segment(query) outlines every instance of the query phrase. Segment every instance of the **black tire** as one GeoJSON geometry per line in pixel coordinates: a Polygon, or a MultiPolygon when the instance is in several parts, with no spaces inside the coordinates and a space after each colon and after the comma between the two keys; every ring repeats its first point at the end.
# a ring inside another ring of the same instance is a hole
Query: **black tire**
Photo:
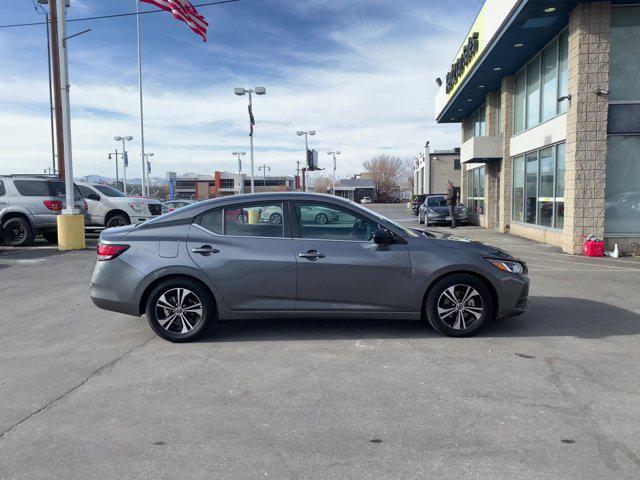
{"type": "Polygon", "coordinates": [[[148,298],[146,306],[146,313],[149,324],[156,334],[167,341],[177,343],[193,341],[207,332],[215,323],[217,319],[217,311],[210,291],[200,283],[190,279],[180,278],[178,279],[170,279],[161,283],[154,288],[148,298]],[[185,330],[187,325],[195,320],[194,312],[186,312],[189,316],[186,325],[180,317],[176,317],[173,321],[169,321],[173,312],[158,305],[159,300],[163,297],[170,305],[177,304],[174,292],[179,289],[190,291],[193,295],[185,295],[182,301],[195,302],[199,301],[201,305],[201,318],[185,333],[181,333],[180,330],[185,330]],[[166,319],[164,326],[160,323],[166,319]],[[165,315],[164,319],[160,315],[165,315]]]}
{"type": "Polygon", "coordinates": [[[237,217],[237,223],[245,224],[248,223],[248,215],[244,213],[240,213],[237,217]]]}
{"type": "Polygon", "coordinates": [[[282,215],[278,213],[274,213],[270,215],[269,219],[270,223],[275,224],[282,224],[282,215]]]}
{"type": "Polygon", "coordinates": [[[452,274],[440,280],[431,288],[425,303],[425,315],[431,326],[437,331],[445,335],[453,337],[462,337],[471,335],[480,328],[487,319],[493,317],[493,301],[489,289],[482,281],[475,277],[467,274],[452,274]],[[458,304],[451,301],[445,292],[452,294],[451,287],[458,304]],[[465,303],[462,302],[465,294],[470,294],[465,303]],[[470,288],[478,295],[472,294],[466,289],[470,288]],[[448,313],[451,306],[452,314],[448,313]],[[457,305],[464,304],[463,308],[457,305]]]}
{"type": "Polygon", "coordinates": [[[327,215],[323,213],[318,213],[315,218],[315,222],[318,224],[327,224],[329,220],[327,215]]]}
{"type": "Polygon", "coordinates": [[[109,228],[124,226],[131,224],[129,217],[125,214],[116,214],[111,216],[104,227],[109,228]]]}
{"type": "Polygon", "coordinates": [[[35,233],[29,221],[21,217],[17,217],[7,220],[3,225],[5,232],[5,241],[7,245],[19,247],[31,245],[34,241],[35,237],[35,233]]]}
{"type": "Polygon", "coordinates": [[[42,235],[45,240],[49,243],[53,244],[57,244],[58,242],[58,237],[57,230],[47,230],[42,232],[42,235]]]}
{"type": "Polygon", "coordinates": [[[419,224],[424,224],[425,222],[425,221],[420,213],[419,212],[418,218],[419,224]]]}

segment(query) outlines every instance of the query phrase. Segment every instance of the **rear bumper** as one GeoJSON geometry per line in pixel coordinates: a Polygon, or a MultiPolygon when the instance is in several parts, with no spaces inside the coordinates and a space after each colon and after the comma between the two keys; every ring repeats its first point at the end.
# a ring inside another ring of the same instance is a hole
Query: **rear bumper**
{"type": "Polygon", "coordinates": [[[108,261],[96,261],[90,283],[90,297],[96,306],[103,309],[134,316],[140,316],[140,299],[137,293],[144,277],[142,273],[120,259],[116,258],[108,261]]]}

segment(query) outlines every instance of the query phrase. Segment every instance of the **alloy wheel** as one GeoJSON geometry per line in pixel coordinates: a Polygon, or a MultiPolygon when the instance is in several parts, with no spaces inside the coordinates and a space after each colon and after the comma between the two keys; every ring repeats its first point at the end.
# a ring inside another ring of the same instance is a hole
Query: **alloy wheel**
{"type": "Polygon", "coordinates": [[[170,289],[165,292],[158,298],[155,308],[156,318],[159,325],[168,332],[175,334],[184,334],[189,332],[195,328],[203,319],[203,308],[202,303],[198,296],[192,291],[186,288],[179,287],[170,289]]]}
{"type": "Polygon", "coordinates": [[[26,229],[21,225],[13,225],[8,231],[9,236],[13,242],[20,242],[24,239],[27,234],[26,229]]]}
{"type": "Polygon", "coordinates": [[[469,328],[482,317],[484,310],[484,306],[482,297],[478,291],[471,286],[462,284],[456,284],[445,289],[441,294],[438,300],[437,307],[438,314],[441,321],[451,328],[457,330],[465,330],[469,328]]]}
{"type": "Polygon", "coordinates": [[[316,223],[321,224],[325,224],[328,222],[328,218],[326,214],[321,213],[316,216],[316,223]]]}

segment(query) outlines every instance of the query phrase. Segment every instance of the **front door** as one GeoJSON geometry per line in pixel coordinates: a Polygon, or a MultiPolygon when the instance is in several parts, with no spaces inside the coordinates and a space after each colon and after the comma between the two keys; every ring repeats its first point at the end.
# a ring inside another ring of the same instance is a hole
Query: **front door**
{"type": "Polygon", "coordinates": [[[353,210],[319,202],[294,202],[292,206],[292,218],[295,223],[293,244],[297,263],[297,293],[296,310],[406,311],[411,287],[411,271],[409,254],[405,244],[376,245],[371,238],[378,227],[377,222],[353,210]]]}
{"type": "Polygon", "coordinates": [[[221,294],[227,305],[233,310],[293,310],[295,305],[296,285],[296,264],[287,216],[283,215],[283,204],[279,202],[244,204],[215,209],[201,216],[189,230],[188,247],[191,257],[210,279],[221,294]]]}

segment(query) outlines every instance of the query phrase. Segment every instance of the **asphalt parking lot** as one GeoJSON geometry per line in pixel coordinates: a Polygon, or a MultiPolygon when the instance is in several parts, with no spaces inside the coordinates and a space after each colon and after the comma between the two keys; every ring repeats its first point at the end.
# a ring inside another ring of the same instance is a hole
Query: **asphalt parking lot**
{"type": "MultiPolygon", "coordinates": [[[[0,479],[75,478],[332,479],[513,478],[560,479],[640,478],[640,263],[632,259],[592,259],[565,255],[552,247],[467,226],[456,231],[514,252],[529,263],[534,308],[521,317],[492,323],[471,339],[450,339],[438,335],[421,322],[374,320],[255,320],[223,323],[216,335],[193,344],[170,344],[154,336],[145,320],[95,309],[88,296],[88,281],[95,257],[94,249],[62,253],[43,244],[30,249],[0,249],[0,479]]],[[[373,205],[375,209],[409,225],[418,224],[402,205],[373,205]]]]}

